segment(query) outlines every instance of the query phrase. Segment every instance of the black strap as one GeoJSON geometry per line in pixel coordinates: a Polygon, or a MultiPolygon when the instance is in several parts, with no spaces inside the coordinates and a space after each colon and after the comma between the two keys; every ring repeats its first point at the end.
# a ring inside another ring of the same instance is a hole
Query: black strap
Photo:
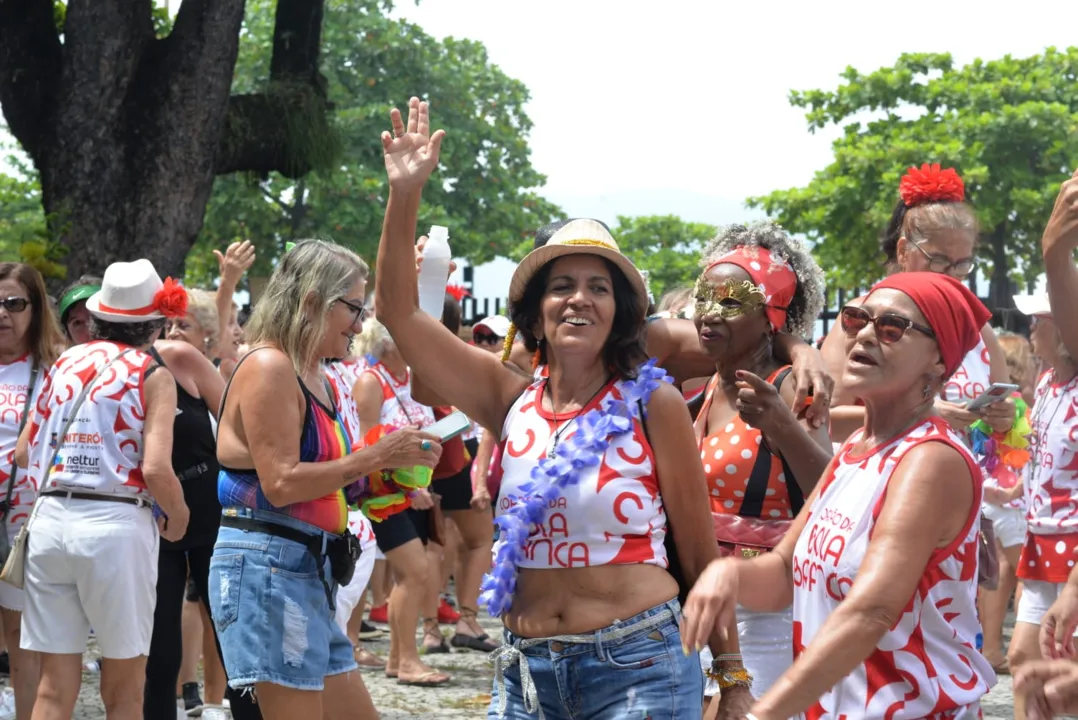
{"type": "MultiPolygon", "coordinates": [[[[799,513],[805,502],[804,494],[784,456],[772,450],[765,437],[762,439],[759,452],[750,477],[743,502],[739,514],[751,517],[759,517],[766,492],[772,457],[778,456],[783,468],[783,474],[790,502],[791,510],[795,516],[799,513]]],[[[779,391],[783,382],[793,369],[788,367],[778,373],[772,383],[779,391]]]]}
{"type": "MultiPolygon", "coordinates": [[[[31,373],[18,430],[17,438],[21,437],[27,421],[40,368],[39,362],[35,359],[32,365],[31,373]]],[[[11,509],[11,502],[18,469],[14,454],[9,473],[9,481],[0,516],[0,521],[6,521],[11,509]]]]}

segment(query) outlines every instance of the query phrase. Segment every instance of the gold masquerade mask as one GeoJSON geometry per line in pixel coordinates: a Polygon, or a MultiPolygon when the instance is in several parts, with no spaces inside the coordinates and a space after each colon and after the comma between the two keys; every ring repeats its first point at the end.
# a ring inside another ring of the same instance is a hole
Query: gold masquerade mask
{"type": "Polygon", "coordinates": [[[706,280],[704,276],[699,276],[694,289],[694,318],[700,318],[715,315],[727,320],[765,307],[766,301],[761,288],[749,281],[728,280],[718,285],[713,285],[706,280]]]}

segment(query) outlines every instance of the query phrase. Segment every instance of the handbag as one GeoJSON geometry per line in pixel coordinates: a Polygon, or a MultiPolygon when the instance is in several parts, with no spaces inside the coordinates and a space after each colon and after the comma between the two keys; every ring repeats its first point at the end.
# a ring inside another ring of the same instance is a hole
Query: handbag
{"type": "MultiPolygon", "coordinates": [[[[0,514],[0,551],[0,564],[5,562],[11,551],[11,544],[7,536],[6,523],[11,511],[11,506],[18,468],[13,453],[13,457],[8,476],[9,481],[5,499],[2,505],[2,514],[0,514]]],[[[36,359],[32,366],[30,378],[18,431],[16,438],[21,437],[28,419],[34,391],[40,368],[36,359]]]]}
{"type": "Polygon", "coordinates": [[[978,534],[978,585],[986,590],[993,591],[998,588],[1000,580],[1000,570],[997,545],[992,520],[980,515],[980,528],[978,534]]]}
{"type": "Polygon", "coordinates": [[[773,549],[783,538],[793,522],[789,519],[776,520],[772,519],[764,520],[759,518],[723,513],[713,513],[712,515],[716,540],[719,544],[720,554],[724,557],[735,556],[745,558],[751,558],[773,549]]]}
{"type": "MultiPolygon", "coordinates": [[[[20,589],[25,585],[25,566],[29,532],[40,503],[40,496],[35,502],[29,518],[17,534],[11,546],[10,551],[0,571],[0,580],[20,589]]],[[[105,370],[131,350],[127,349],[122,351],[96,371],[92,377],[88,379],[79,395],[72,406],[62,428],[41,482],[38,487],[45,488],[60,450],[80,408],[97,378],[105,370]]]]}

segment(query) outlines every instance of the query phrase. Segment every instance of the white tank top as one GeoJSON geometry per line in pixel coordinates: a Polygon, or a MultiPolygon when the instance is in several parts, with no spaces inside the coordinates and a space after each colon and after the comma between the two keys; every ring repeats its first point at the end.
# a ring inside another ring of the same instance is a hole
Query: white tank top
{"type": "MultiPolygon", "coordinates": [[[[33,357],[29,355],[6,365],[0,365],[0,502],[5,498],[11,478],[9,474],[14,464],[15,451],[33,367],[33,357]]],[[[36,500],[37,488],[26,469],[16,468],[9,521],[17,515],[24,515],[36,500]]],[[[30,409],[32,410],[49,369],[41,366],[32,392],[30,409]]]]}
{"type": "Polygon", "coordinates": [[[95,372],[126,348],[111,342],[97,341],[69,348],[55,363],[39,396],[30,446],[31,472],[38,484],[58,442],[60,449],[45,491],[53,489],[134,496],[148,495],[142,472],[145,407],[143,385],[146,370],[153,360],[149,354],[132,349],[95,378],[95,372]],[[59,438],[70,409],[88,381],[93,383],[65,438],[59,438]]]}
{"type": "Polygon", "coordinates": [[[990,359],[989,352],[984,342],[983,338],[979,338],[976,346],[966,355],[958,368],[942,389],[941,394],[944,400],[954,403],[965,403],[977,397],[987,390],[991,384],[990,373],[990,359]]]}
{"type": "Polygon", "coordinates": [[[806,526],[797,540],[793,558],[793,633],[795,658],[802,653],[851,589],[866,552],[890,477],[907,451],[926,441],[944,442],[963,454],[975,481],[974,501],[964,529],[952,545],[935,550],[907,607],[897,624],[883,636],[874,652],[852,672],[818,700],[801,718],[890,718],[894,720],[956,717],[972,706],[996,683],[992,668],[975,647],[976,636],[981,630],[976,608],[981,471],[956,433],[942,420],[934,417],[867,455],[852,457],[850,449],[864,433],[857,430],[844,446],[811,509],[806,526]]]}
{"type": "Polygon", "coordinates": [[[401,428],[412,426],[424,428],[434,423],[434,415],[432,409],[419,403],[412,398],[410,382],[410,370],[403,381],[399,381],[379,363],[366,369],[364,372],[372,374],[380,383],[383,393],[380,421],[383,425],[401,428]]]}
{"type": "MultiPolygon", "coordinates": [[[[551,503],[542,523],[528,539],[520,567],[542,569],[642,563],[668,567],[665,549],[666,518],[659,489],[653,453],[641,423],[634,420],[634,429],[613,439],[598,465],[580,470],[579,481],[563,489],[560,497],[551,503]]],[[[521,487],[532,480],[531,471],[552,449],[556,434],[560,434],[559,442],[563,442],[575,432],[576,417],[563,416],[557,420],[541,406],[547,379],[539,377],[517,400],[509,411],[503,429],[503,445],[499,467],[501,480],[495,515],[501,516],[525,494],[521,487]]],[[[581,412],[580,417],[607,399],[622,399],[622,380],[609,383],[581,412]]]]}
{"type": "MultiPolygon", "coordinates": [[[[352,447],[363,445],[363,441],[358,418],[358,414],[352,393],[355,377],[345,363],[339,361],[323,365],[333,395],[332,399],[352,447]]],[[[348,514],[348,529],[366,545],[374,540],[372,522],[361,512],[351,510],[348,514]]]]}
{"type": "Polygon", "coordinates": [[[1026,469],[1025,496],[1028,507],[1029,532],[1039,535],[1053,535],[1078,533],[1078,376],[1061,385],[1053,382],[1055,375],[1051,372],[1046,374],[1037,385],[1031,419],[1033,433],[1030,438],[1032,458],[1026,469]]]}

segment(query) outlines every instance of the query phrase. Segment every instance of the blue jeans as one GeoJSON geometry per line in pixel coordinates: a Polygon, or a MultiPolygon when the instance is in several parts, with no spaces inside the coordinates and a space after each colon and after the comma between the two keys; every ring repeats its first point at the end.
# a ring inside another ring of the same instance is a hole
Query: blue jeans
{"type": "Polygon", "coordinates": [[[697,654],[683,655],[679,630],[681,611],[677,600],[673,599],[628,619],[585,635],[535,639],[520,638],[505,630],[503,646],[495,653],[496,676],[488,718],[536,719],[534,703],[537,699],[546,720],[676,720],[699,718],[702,713],[703,679],[697,654]],[[506,706],[504,715],[499,712],[502,701],[506,706]]]}
{"type": "MultiPolygon", "coordinates": [[[[210,564],[208,588],[209,601],[230,686],[236,689],[267,683],[303,690],[323,690],[325,677],[348,672],[356,668],[351,643],[337,624],[328,603],[326,590],[318,574],[318,562],[306,546],[291,540],[264,533],[221,526],[210,564]]],[[[311,525],[274,512],[242,509],[240,515],[300,530],[314,535],[326,533],[311,525]]],[[[323,556],[323,573],[332,593],[337,590],[328,562],[323,556]]]]}

